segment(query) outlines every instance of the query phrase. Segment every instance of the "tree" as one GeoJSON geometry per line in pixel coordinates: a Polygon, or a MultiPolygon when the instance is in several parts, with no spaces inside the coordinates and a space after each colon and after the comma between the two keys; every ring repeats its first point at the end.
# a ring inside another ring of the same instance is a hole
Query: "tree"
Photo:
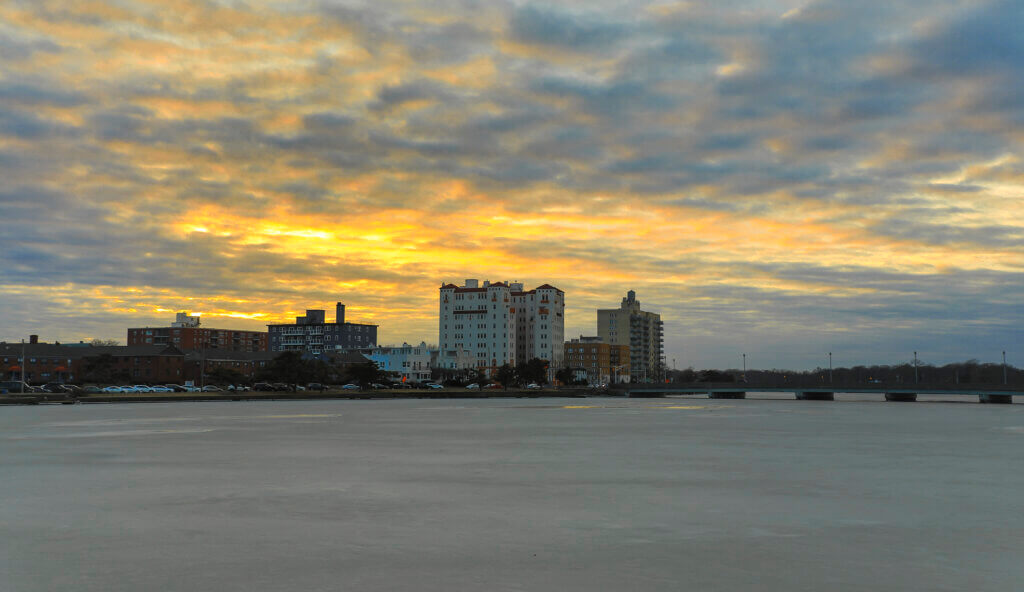
{"type": "Polygon", "coordinates": [[[517,373],[515,368],[506,363],[499,368],[496,375],[497,382],[507,389],[510,386],[515,386],[519,382],[517,373]]]}
{"type": "Polygon", "coordinates": [[[365,387],[372,383],[383,380],[383,373],[377,365],[371,361],[364,362],[366,363],[355,364],[348,367],[347,372],[349,380],[357,383],[363,387],[365,387]]]}
{"type": "Polygon", "coordinates": [[[84,358],[83,372],[82,381],[89,382],[104,383],[127,382],[131,379],[127,370],[116,368],[116,361],[114,357],[109,354],[104,353],[97,356],[91,356],[84,358]]]}
{"type": "Polygon", "coordinates": [[[237,369],[218,365],[210,369],[206,374],[207,382],[215,384],[227,384],[236,385],[249,383],[249,379],[241,372],[237,369]]]}
{"type": "Polygon", "coordinates": [[[120,345],[120,341],[113,339],[97,339],[90,340],[90,345],[99,347],[102,346],[116,346],[120,345]]]}
{"type": "Polygon", "coordinates": [[[574,373],[572,369],[568,368],[562,368],[555,372],[555,379],[565,385],[571,385],[577,382],[574,377],[574,373]]]}
{"type": "Polygon", "coordinates": [[[516,368],[521,381],[529,383],[543,384],[547,384],[547,379],[548,361],[537,358],[533,358],[522,364],[516,368]]]}
{"type": "Polygon", "coordinates": [[[311,382],[315,376],[315,369],[309,361],[303,359],[301,352],[295,351],[285,351],[276,356],[260,373],[260,377],[265,380],[290,384],[300,384],[311,382]]]}

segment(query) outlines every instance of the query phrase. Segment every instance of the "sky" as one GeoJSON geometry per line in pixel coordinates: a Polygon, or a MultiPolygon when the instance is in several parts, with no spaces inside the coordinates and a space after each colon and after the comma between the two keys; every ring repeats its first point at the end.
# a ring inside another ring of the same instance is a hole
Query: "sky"
{"type": "Polygon", "coordinates": [[[342,1],[5,1],[0,9],[0,341],[126,339],[126,327],[166,326],[180,310],[202,313],[204,327],[259,329],[314,309],[346,303],[348,321],[378,323],[380,343],[437,342],[438,287],[470,278],[552,284],[566,292],[566,336],[596,334],[596,308],[616,308],[628,289],[665,321],[666,362],[677,367],[738,367],[745,352],[748,367],[807,369],[826,365],[829,350],[837,366],[923,360],[926,364],[968,359],[1024,365],[1024,34],[1024,2],[719,0],[674,2],[342,1]]]}

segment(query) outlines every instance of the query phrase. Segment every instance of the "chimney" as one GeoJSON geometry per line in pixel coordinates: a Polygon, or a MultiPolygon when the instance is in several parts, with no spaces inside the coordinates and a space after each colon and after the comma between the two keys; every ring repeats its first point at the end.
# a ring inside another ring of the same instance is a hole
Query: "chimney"
{"type": "Polygon", "coordinates": [[[340,302],[336,302],[336,324],[344,324],[345,320],[345,305],[340,302]]]}
{"type": "Polygon", "coordinates": [[[38,335],[30,335],[29,338],[29,343],[32,344],[38,344],[39,340],[38,335]]]}
{"type": "Polygon", "coordinates": [[[477,288],[478,286],[478,280],[476,279],[466,279],[465,282],[465,287],[468,288],[477,288]]]}

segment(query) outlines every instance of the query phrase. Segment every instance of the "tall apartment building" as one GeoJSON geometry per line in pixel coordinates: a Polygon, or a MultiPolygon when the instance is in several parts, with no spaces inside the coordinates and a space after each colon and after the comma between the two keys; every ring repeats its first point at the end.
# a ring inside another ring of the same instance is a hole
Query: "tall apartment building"
{"type": "Polygon", "coordinates": [[[533,358],[546,359],[552,369],[561,367],[563,361],[564,319],[564,292],[547,283],[527,292],[521,283],[490,282],[485,280],[482,285],[475,279],[467,279],[464,286],[445,284],[441,286],[439,297],[439,349],[444,350],[467,350],[475,360],[476,367],[489,375],[505,364],[516,365],[533,358]]]}
{"type": "Polygon", "coordinates": [[[209,349],[252,352],[268,351],[268,333],[263,331],[217,329],[200,327],[200,316],[193,316],[185,312],[179,312],[170,327],[148,327],[127,329],[127,346],[146,345],[171,345],[183,351],[209,349]]]}
{"type": "Polygon", "coordinates": [[[634,291],[630,290],[622,301],[619,309],[598,309],[598,335],[603,342],[613,345],[628,345],[630,349],[630,365],[632,380],[640,382],[645,382],[658,379],[664,367],[663,360],[663,325],[659,314],[643,311],[634,291]]]}
{"type": "Polygon", "coordinates": [[[565,353],[565,363],[568,368],[583,371],[589,384],[630,383],[630,349],[628,345],[613,345],[606,343],[599,337],[588,337],[582,336],[578,339],[574,338],[564,343],[565,353]]]}
{"type": "Polygon", "coordinates": [[[336,318],[334,323],[326,322],[325,310],[313,309],[307,310],[305,315],[296,317],[296,323],[268,325],[270,351],[299,351],[317,354],[338,349],[373,347],[377,344],[377,325],[368,324],[350,323],[345,321],[345,305],[339,302],[336,305],[336,318]]]}

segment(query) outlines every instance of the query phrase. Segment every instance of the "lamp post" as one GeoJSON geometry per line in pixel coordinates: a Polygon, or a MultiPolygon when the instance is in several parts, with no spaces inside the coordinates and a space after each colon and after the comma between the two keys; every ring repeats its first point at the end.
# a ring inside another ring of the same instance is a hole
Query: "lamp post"
{"type": "Polygon", "coordinates": [[[1004,385],[1008,385],[1007,377],[1006,356],[1006,352],[1004,351],[1002,352],[1003,362],[1003,373],[1004,385]]]}
{"type": "Polygon", "coordinates": [[[834,383],[833,382],[833,375],[832,356],[832,352],[828,352],[829,358],[829,368],[830,384],[834,383]]]}
{"type": "Polygon", "coordinates": [[[917,353],[918,352],[914,351],[914,366],[915,384],[917,384],[919,379],[918,376],[918,368],[917,353]]]}

